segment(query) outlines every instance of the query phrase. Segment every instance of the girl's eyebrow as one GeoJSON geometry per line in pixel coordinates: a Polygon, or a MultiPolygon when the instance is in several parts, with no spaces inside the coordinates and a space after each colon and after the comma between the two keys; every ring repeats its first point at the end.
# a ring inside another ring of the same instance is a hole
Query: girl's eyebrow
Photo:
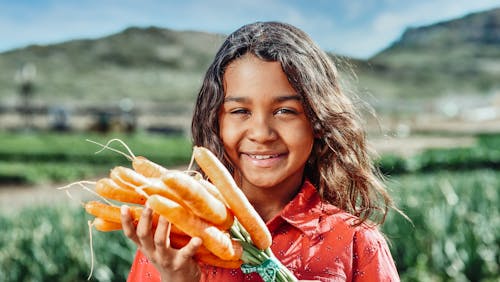
{"type": "MultiPolygon", "coordinates": [[[[302,97],[300,95],[296,94],[293,94],[289,95],[279,96],[274,99],[277,102],[282,102],[290,100],[302,101],[302,97]]],[[[250,99],[246,96],[231,96],[229,97],[225,97],[224,99],[224,103],[229,102],[245,102],[249,100],[250,99]]]]}
{"type": "Polygon", "coordinates": [[[232,97],[234,96],[227,97],[227,95],[224,99],[224,103],[229,102],[244,102],[249,99],[245,96],[238,96],[232,97]]]}
{"type": "Polygon", "coordinates": [[[276,101],[281,102],[291,100],[302,101],[302,96],[301,96],[297,94],[293,94],[293,95],[280,96],[275,99],[276,101]]]}

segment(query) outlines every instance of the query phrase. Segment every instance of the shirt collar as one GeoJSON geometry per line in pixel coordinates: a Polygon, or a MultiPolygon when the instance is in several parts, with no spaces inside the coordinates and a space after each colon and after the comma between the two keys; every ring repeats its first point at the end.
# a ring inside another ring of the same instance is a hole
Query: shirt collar
{"type": "MultiPolygon", "coordinates": [[[[320,223],[322,216],[326,213],[330,214],[338,210],[338,208],[328,204],[323,203],[315,187],[310,182],[306,180],[299,192],[291,202],[287,204],[278,216],[291,225],[297,228],[302,232],[309,236],[310,236],[322,231],[320,227],[320,223]]],[[[275,220],[273,220],[267,225],[271,230],[275,220]]]]}

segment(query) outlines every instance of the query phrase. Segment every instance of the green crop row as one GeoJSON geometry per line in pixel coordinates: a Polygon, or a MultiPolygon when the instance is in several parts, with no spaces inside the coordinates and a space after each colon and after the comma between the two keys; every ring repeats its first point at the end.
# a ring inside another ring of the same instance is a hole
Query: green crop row
{"type": "MultiPolygon", "coordinates": [[[[482,282],[497,281],[500,261],[500,212],[498,208],[500,201],[500,172],[486,169],[463,172],[444,172],[411,174],[390,178],[388,184],[401,210],[410,218],[411,222],[394,211],[390,215],[383,226],[383,230],[389,240],[392,253],[403,281],[478,281],[482,282]]],[[[80,206],[56,205],[32,207],[16,212],[0,214],[0,264],[3,281],[85,281],[91,267],[91,256],[87,222],[90,218],[80,206]]],[[[121,232],[104,233],[93,231],[93,247],[95,258],[95,266],[92,281],[125,281],[133,256],[134,248],[121,232]]]]}
{"type": "MultiPolygon", "coordinates": [[[[103,148],[96,144],[92,143],[92,141],[104,144],[113,139],[120,139],[129,147],[135,155],[141,155],[152,158],[156,161],[166,160],[176,162],[189,160],[191,147],[187,139],[181,136],[169,137],[168,138],[163,135],[141,133],[128,135],[124,134],[110,135],[88,134],[81,133],[77,134],[56,134],[52,133],[14,134],[4,132],[0,134],[0,159],[7,161],[22,161],[29,162],[33,161],[44,162],[55,162],[102,163],[109,163],[122,162],[127,159],[119,154],[106,149],[96,153],[103,148]]],[[[112,142],[111,146],[123,152],[128,154],[128,151],[118,142],[112,142]]]]}
{"type": "MultiPolygon", "coordinates": [[[[114,166],[131,164],[123,155],[107,150],[95,154],[101,147],[85,140],[90,140],[103,143],[115,138],[121,139],[128,145],[135,155],[143,155],[167,167],[188,164],[191,153],[191,142],[184,137],[167,137],[159,135],[141,133],[130,135],[119,135],[115,136],[94,134],[58,134],[48,133],[26,134],[12,134],[0,131],[0,183],[37,183],[51,181],[70,181],[102,175],[114,166]]],[[[387,175],[439,170],[462,170],[484,168],[500,168],[500,134],[495,134],[478,136],[476,146],[462,148],[430,149],[408,158],[396,155],[386,154],[379,159],[378,164],[382,172],[387,175]]],[[[119,142],[112,142],[113,147],[127,153],[125,149],[119,142]]]]}
{"type": "MultiPolygon", "coordinates": [[[[102,147],[86,139],[104,144],[113,139],[120,139],[129,147],[134,155],[141,155],[167,167],[184,165],[189,162],[192,148],[189,140],[183,136],[166,137],[162,135],[147,134],[143,133],[128,135],[68,134],[39,133],[33,134],[12,134],[0,131],[0,183],[33,184],[48,182],[74,181],[79,179],[99,176],[105,174],[114,166],[130,166],[130,161],[122,154],[108,150],[99,151],[102,147]]],[[[114,142],[109,145],[125,153],[130,154],[124,146],[118,142],[114,142]]]]}
{"type": "Polygon", "coordinates": [[[411,223],[398,214],[393,212],[384,226],[384,231],[392,243],[391,248],[403,281],[498,281],[500,257],[500,211],[498,207],[500,203],[500,174],[499,170],[485,169],[467,171],[408,174],[390,179],[389,186],[400,208],[411,219],[411,223]]]}
{"type": "Polygon", "coordinates": [[[464,170],[486,168],[500,168],[500,134],[484,134],[477,137],[477,144],[471,147],[457,148],[450,148],[428,149],[411,157],[406,158],[401,156],[388,154],[381,157],[378,162],[380,168],[383,173],[391,175],[406,173],[442,170],[464,170]]]}
{"type": "MultiPolygon", "coordinates": [[[[79,207],[60,204],[51,206],[37,206],[24,209],[17,213],[8,213],[0,216],[0,274],[0,281],[62,281],[86,281],[92,268],[92,256],[89,232],[87,221],[91,218],[79,207]]],[[[94,267],[91,281],[125,281],[128,274],[134,251],[132,243],[119,232],[103,233],[93,231],[92,243],[94,258],[94,267]]]]}

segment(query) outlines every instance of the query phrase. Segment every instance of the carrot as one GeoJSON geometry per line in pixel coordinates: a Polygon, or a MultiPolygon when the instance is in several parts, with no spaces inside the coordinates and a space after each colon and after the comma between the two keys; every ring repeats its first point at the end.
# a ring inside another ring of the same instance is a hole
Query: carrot
{"type": "Polygon", "coordinates": [[[172,172],[167,175],[162,177],[163,182],[168,186],[175,190],[177,194],[190,209],[194,214],[207,221],[216,225],[224,224],[229,229],[232,224],[232,214],[228,214],[227,208],[222,202],[218,200],[207,191],[203,185],[192,177],[182,172],[172,172]]]}
{"type": "MultiPolygon", "coordinates": [[[[120,207],[116,206],[109,205],[105,203],[97,201],[88,201],[85,205],[85,209],[87,213],[94,216],[110,222],[119,223],[121,224],[121,220],[120,207]]],[[[142,213],[143,209],[142,207],[134,206],[130,206],[131,213],[134,220],[134,224],[137,224],[142,213]]],[[[158,220],[159,216],[157,213],[153,215],[153,226],[156,227],[158,220]]],[[[176,228],[172,227],[172,231],[170,232],[177,233],[183,233],[176,228]]]]}
{"type": "Polygon", "coordinates": [[[201,254],[197,253],[194,256],[195,260],[196,260],[201,263],[213,266],[222,268],[235,269],[240,268],[243,262],[240,260],[223,260],[216,256],[210,253],[205,254],[201,254]]]}
{"type": "Polygon", "coordinates": [[[141,174],[147,177],[158,177],[168,171],[167,169],[151,161],[144,157],[140,156],[135,156],[131,149],[121,140],[116,138],[109,140],[106,144],[102,144],[98,142],[92,140],[86,139],[90,142],[98,145],[103,148],[95,153],[98,153],[106,149],[113,151],[122,155],[132,162],[132,165],[135,170],[141,174]],[[109,146],[112,142],[118,142],[125,148],[128,153],[116,149],[109,146]]]}
{"type": "MultiPolygon", "coordinates": [[[[223,260],[210,252],[206,247],[202,245],[198,249],[195,254],[194,258],[199,262],[210,265],[218,267],[227,268],[239,268],[243,262],[239,259],[233,260],[223,260]]],[[[171,234],[169,238],[171,246],[177,249],[179,249],[187,245],[190,241],[191,237],[183,235],[171,234]]]]}
{"type": "Polygon", "coordinates": [[[122,155],[132,162],[133,168],[139,173],[147,177],[159,177],[164,174],[165,174],[169,171],[160,165],[153,162],[144,157],[140,156],[135,156],[129,147],[121,140],[116,138],[110,140],[105,144],[100,143],[92,140],[86,139],[90,142],[98,145],[103,148],[95,153],[98,153],[106,149],[113,151],[122,155]],[[108,145],[114,142],[118,142],[127,150],[128,154],[117,149],[113,148],[108,145]]]}
{"type": "MultiPolygon", "coordinates": [[[[85,204],[85,209],[87,213],[111,222],[119,223],[121,222],[120,215],[120,207],[116,206],[109,205],[98,201],[90,201],[85,204]]],[[[143,208],[137,207],[130,207],[134,220],[138,221],[143,208]]]]}
{"type": "Polygon", "coordinates": [[[229,172],[216,156],[209,150],[203,147],[195,146],[193,152],[194,158],[199,166],[205,173],[211,181],[220,191],[234,215],[249,234],[255,246],[262,250],[268,249],[272,242],[272,237],[264,222],[238,186],[229,172]]]}
{"type": "Polygon", "coordinates": [[[178,203],[187,208],[188,207],[184,202],[182,198],[178,195],[176,191],[167,185],[159,178],[150,178],[146,177],[131,169],[124,167],[116,167],[111,170],[110,176],[112,180],[120,186],[124,188],[129,190],[133,189],[138,190],[144,193],[148,196],[156,194],[163,196],[172,200],[178,203]]]}
{"type": "Polygon", "coordinates": [[[234,260],[240,258],[243,250],[240,244],[233,244],[228,233],[222,231],[213,225],[201,219],[177,203],[164,197],[157,195],[153,195],[148,199],[146,204],[150,206],[153,210],[163,216],[169,221],[191,237],[198,237],[202,239],[204,246],[219,258],[227,260],[234,260]]]}
{"type": "Polygon", "coordinates": [[[158,164],[153,162],[146,158],[141,156],[136,156],[132,161],[132,167],[133,167],[135,171],[147,177],[156,177],[154,178],[160,177],[167,174],[169,170],[158,164]]]}
{"type": "Polygon", "coordinates": [[[223,197],[214,185],[208,181],[204,179],[200,179],[196,181],[198,181],[202,184],[209,193],[224,204],[226,207],[226,212],[231,216],[228,216],[225,222],[217,226],[222,230],[225,230],[230,229],[234,222],[234,215],[232,211],[229,208],[224,198],[223,197]]]}
{"type": "MultiPolygon", "coordinates": [[[[171,233],[169,237],[171,246],[175,248],[179,249],[187,245],[191,239],[191,237],[187,235],[172,233],[171,233]]],[[[201,255],[214,255],[203,245],[199,247],[199,248],[196,252],[196,254],[201,255]]],[[[231,240],[232,243],[234,248],[239,248],[238,244],[241,244],[236,240],[231,240]]],[[[223,260],[226,261],[228,260],[223,260]]]]}
{"type": "Polygon", "coordinates": [[[199,179],[198,181],[201,183],[210,194],[222,202],[227,206],[227,204],[224,198],[217,188],[210,182],[204,179],[199,179]]]}
{"type": "Polygon", "coordinates": [[[149,178],[142,175],[127,167],[117,166],[112,169],[110,173],[110,178],[114,180],[116,183],[125,188],[136,189],[134,188],[139,187],[149,183],[149,178]]]}
{"type": "Polygon", "coordinates": [[[92,226],[94,226],[98,231],[105,232],[120,230],[122,229],[122,227],[121,223],[120,223],[109,221],[99,217],[96,217],[92,222],[92,226]]]}
{"type": "Polygon", "coordinates": [[[111,179],[107,178],[103,178],[98,181],[95,186],[95,192],[104,197],[109,199],[116,200],[121,202],[137,204],[143,204],[146,202],[146,198],[144,195],[140,194],[134,190],[128,189],[123,188],[117,184],[111,179]]]}
{"type": "MultiPolygon", "coordinates": [[[[208,250],[204,246],[200,246],[200,248],[196,252],[194,258],[198,261],[202,263],[214,266],[226,268],[239,268],[243,262],[240,260],[223,260],[214,255],[208,250]]],[[[108,221],[98,217],[92,221],[92,226],[97,230],[103,232],[107,232],[121,230],[122,228],[121,224],[119,223],[108,221]]],[[[191,238],[190,236],[171,233],[169,238],[171,246],[177,249],[179,249],[187,245],[191,238]]]]}

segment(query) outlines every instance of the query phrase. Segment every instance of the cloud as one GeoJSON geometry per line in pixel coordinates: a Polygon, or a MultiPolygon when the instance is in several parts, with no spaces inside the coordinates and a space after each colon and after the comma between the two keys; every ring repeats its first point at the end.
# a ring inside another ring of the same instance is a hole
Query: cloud
{"type": "Polygon", "coordinates": [[[53,43],[78,38],[94,38],[111,34],[130,26],[156,26],[181,30],[195,30],[228,34],[246,23],[261,20],[276,20],[290,23],[304,30],[325,50],[358,57],[367,57],[383,48],[399,37],[406,27],[423,25],[460,16],[468,12],[499,6],[498,1],[488,0],[443,0],[439,1],[427,0],[400,1],[392,0],[339,0],[335,1],[319,0],[313,1],[299,0],[295,1],[279,0],[235,0],[231,1],[219,0],[208,1],[196,0],[173,1],[161,0],[106,0],[67,1],[53,0],[34,0],[30,1],[0,1],[0,47],[0,51],[35,43],[42,44],[53,43]]]}

